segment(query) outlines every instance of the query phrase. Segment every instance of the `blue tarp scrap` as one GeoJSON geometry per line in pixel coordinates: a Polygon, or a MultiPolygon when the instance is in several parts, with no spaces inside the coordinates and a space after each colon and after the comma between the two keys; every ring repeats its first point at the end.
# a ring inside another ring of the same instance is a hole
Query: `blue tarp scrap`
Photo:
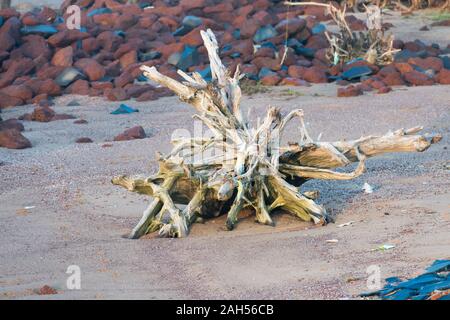
{"type": "Polygon", "coordinates": [[[135,112],[139,112],[140,111],[124,104],[121,104],[117,109],[111,112],[111,114],[117,115],[118,114],[127,114],[135,112]]]}
{"type": "Polygon", "coordinates": [[[436,260],[431,266],[426,269],[426,272],[412,279],[403,281],[397,277],[385,278],[386,284],[383,289],[378,291],[363,293],[359,296],[365,297],[372,296],[378,296],[382,299],[387,300],[425,300],[429,299],[442,300],[450,300],[450,260],[436,260]]]}

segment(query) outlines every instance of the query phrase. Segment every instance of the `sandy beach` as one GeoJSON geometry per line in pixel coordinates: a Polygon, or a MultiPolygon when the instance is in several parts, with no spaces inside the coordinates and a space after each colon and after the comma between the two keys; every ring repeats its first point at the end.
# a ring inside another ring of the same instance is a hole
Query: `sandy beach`
{"type": "MultiPolygon", "coordinates": [[[[192,108],[172,96],[148,103],[126,102],[139,110],[139,114],[111,115],[118,103],[80,96],[64,96],[56,99],[54,110],[88,120],[87,124],[74,124],[72,119],[47,123],[25,122],[25,135],[33,143],[33,148],[22,150],[0,149],[0,297],[24,299],[44,298],[59,299],[131,299],[194,298],[257,299],[264,298],[287,299],[351,299],[366,290],[367,268],[371,265],[379,265],[382,277],[415,275],[436,259],[448,258],[450,245],[449,176],[448,136],[449,128],[450,93],[447,86],[399,87],[387,95],[370,94],[352,98],[335,98],[336,87],[330,84],[296,89],[271,88],[269,92],[244,98],[244,108],[254,107],[254,116],[262,115],[268,105],[280,106],[283,112],[299,107],[304,108],[308,129],[315,138],[322,132],[322,141],[359,137],[365,134],[383,134],[389,130],[424,125],[424,132],[443,134],[444,139],[423,153],[390,154],[368,160],[366,174],[354,180],[306,183],[302,190],[321,190],[319,202],[337,217],[336,223],[319,228],[284,214],[275,217],[276,227],[260,226],[243,211],[236,231],[224,231],[224,217],[209,220],[204,224],[195,224],[189,237],[182,239],[159,239],[149,235],[137,241],[122,238],[137,222],[150,199],[112,185],[109,179],[118,174],[150,174],[156,170],[155,151],[168,152],[170,136],[176,128],[193,130],[192,108]],[[110,142],[115,135],[134,125],[142,125],[149,137],[141,140],[110,142]],[[68,265],[78,265],[81,270],[81,290],[69,290],[66,286],[68,265]],[[33,291],[46,284],[58,290],[57,295],[39,296],[33,291]],[[80,137],[90,137],[95,143],[77,145],[74,141],[80,137]],[[396,248],[386,251],[371,251],[382,244],[393,244],[396,248]],[[362,186],[366,181],[375,189],[372,194],[363,193],[362,186]],[[354,221],[350,226],[338,228],[338,224],[354,221]],[[66,106],[75,100],[80,106],[66,106]],[[330,239],[337,239],[338,243],[326,243],[330,239]]],[[[8,119],[33,110],[31,105],[3,110],[2,117],[8,119]]],[[[293,123],[289,140],[299,139],[293,123]]]]}

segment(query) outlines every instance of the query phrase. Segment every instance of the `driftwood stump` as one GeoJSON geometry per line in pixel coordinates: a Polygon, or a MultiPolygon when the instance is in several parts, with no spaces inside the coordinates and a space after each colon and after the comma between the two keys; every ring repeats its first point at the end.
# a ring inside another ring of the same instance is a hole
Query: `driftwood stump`
{"type": "Polygon", "coordinates": [[[421,128],[403,129],[380,136],[370,136],[351,141],[327,142],[314,142],[306,130],[301,109],[293,110],[283,117],[278,108],[270,107],[263,121],[253,127],[240,106],[241,92],[238,81],[242,78],[238,68],[232,77],[219,59],[217,42],[213,33],[209,30],[200,32],[209,56],[213,82],[208,83],[195,71],[191,76],[179,71],[185,81],[181,83],[160,73],[153,67],[141,66],[145,76],[175,92],[183,102],[191,104],[197,111],[195,118],[203,122],[212,132],[212,136],[174,139],[174,149],[167,155],[158,154],[159,172],[155,175],[145,178],[135,178],[119,176],[112,179],[112,183],[126,188],[131,191],[152,196],[153,200],[132,232],[129,238],[138,238],[150,232],[159,231],[160,236],[183,237],[188,234],[191,224],[201,219],[227,214],[226,226],[230,231],[236,226],[239,212],[245,208],[253,208],[257,222],[268,225],[274,225],[271,215],[275,209],[281,209],[305,221],[311,221],[317,224],[326,224],[330,219],[324,207],[314,202],[314,193],[301,194],[299,187],[308,179],[325,179],[344,180],[356,178],[364,172],[366,158],[389,152],[425,151],[432,143],[423,136],[415,135],[421,128]],[[287,123],[294,119],[298,120],[301,140],[283,147],[279,143],[287,123]],[[336,172],[331,169],[348,165],[353,162],[358,162],[356,169],[349,173],[336,172]],[[204,151],[215,151],[213,156],[203,156],[204,151]],[[176,205],[186,205],[182,209],[176,205]]]}

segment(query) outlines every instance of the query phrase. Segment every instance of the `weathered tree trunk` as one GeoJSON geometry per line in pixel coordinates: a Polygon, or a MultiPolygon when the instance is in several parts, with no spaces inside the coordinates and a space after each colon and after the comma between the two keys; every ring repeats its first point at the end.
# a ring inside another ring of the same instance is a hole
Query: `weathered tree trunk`
{"type": "Polygon", "coordinates": [[[159,230],[160,236],[181,237],[187,236],[191,224],[201,219],[227,214],[226,226],[230,231],[237,225],[239,212],[245,208],[253,208],[257,222],[273,226],[271,215],[275,209],[281,209],[304,220],[320,224],[326,224],[330,219],[324,207],[315,203],[313,193],[302,194],[298,187],[310,179],[325,179],[344,180],[356,178],[364,172],[366,158],[388,152],[425,151],[430,145],[430,140],[416,134],[421,128],[401,130],[381,136],[370,136],[351,141],[325,142],[314,142],[307,133],[303,119],[303,112],[299,109],[292,111],[283,117],[277,108],[270,107],[264,119],[253,127],[240,106],[241,92],[238,84],[241,77],[238,67],[232,78],[218,56],[218,46],[214,35],[210,30],[200,32],[209,56],[213,82],[207,83],[196,71],[190,76],[180,70],[179,74],[186,80],[182,83],[161,74],[153,67],[141,66],[145,76],[175,92],[181,100],[192,105],[197,111],[195,118],[203,122],[212,132],[212,136],[177,139],[173,141],[174,149],[167,155],[158,155],[159,169],[157,174],[147,178],[133,178],[122,176],[112,178],[112,183],[126,188],[131,191],[152,196],[153,200],[132,232],[129,238],[138,238],[147,233],[159,230]],[[293,119],[299,119],[300,142],[286,146],[279,145],[287,123],[293,119]],[[352,162],[358,162],[356,169],[349,173],[336,172],[331,169],[348,165],[352,162]],[[204,156],[204,151],[221,151],[214,156],[204,156]],[[187,205],[182,209],[178,208],[177,203],[187,205]]]}

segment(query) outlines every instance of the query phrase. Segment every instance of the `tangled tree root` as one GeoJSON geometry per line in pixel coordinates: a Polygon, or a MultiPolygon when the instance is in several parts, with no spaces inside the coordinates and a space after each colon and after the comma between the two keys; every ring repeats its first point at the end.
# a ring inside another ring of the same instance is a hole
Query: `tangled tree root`
{"type": "Polygon", "coordinates": [[[212,136],[188,138],[178,138],[172,141],[175,148],[167,155],[158,154],[159,172],[149,178],[134,178],[121,175],[112,179],[113,184],[122,186],[131,191],[152,196],[153,200],[144,212],[140,221],[130,233],[130,238],[138,238],[148,233],[158,231],[161,237],[183,237],[187,235],[193,222],[227,213],[226,227],[231,230],[237,225],[239,212],[245,208],[253,208],[257,222],[270,226],[274,225],[271,215],[276,209],[281,209],[305,221],[311,221],[317,224],[326,224],[330,219],[324,207],[314,202],[315,193],[301,193],[298,188],[309,179],[349,180],[359,176],[364,172],[366,158],[388,152],[411,151],[425,151],[432,143],[424,137],[416,134],[421,128],[401,130],[381,136],[368,136],[353,141],[325,142],[314,142],[307,133],[303,119],[303,112],[299,109],[292,111],[283,117],[278,108],[270,107],[263,121],[256,126],[252,126],[248,118],[244,116],[240,104],[241,94],[239,83],[241,77],[238,67],[232,78],[218,56],[218,46],[214,34],[210,30],[200,32],[209,55],[213,81],[208,83],[197,73],[189,74],[178,72],[186,80],[182,83],[161,74],[153,67],[141,66],[145,76],[175,92],[181,100],[192,105],[198,113],[194,117],[202,121],[212,132],[212,136]],[[294,119],[299,119],[300,141],[283,147],[278,144],[288,122],[294,119]],[[353,162],[358,162],[356,169],[351,173],[336,172],[331,169],[348,165],[353,162]],[[214,151],[215,155],[204,156],[205,151],[214,151]],[[186,205],[182,209],[176,205],[186,205]]]}
{"type": "Polygon", "coordinates": [[[346,5],[342,9],[338,8],[331,4],[311,2],[285,2],[286,5],[295,6],[307,6],[312,5],[324,7],[339,28],[339,34],[333,34],[325,33],[329,43],[330,47],[327,53],[327,57],[332,64],[344,63],[361,58],[373,64],[382,65],[393,63],[395,53],[399,51],[393,48],[393,43],[394,39],[393,35],[386,35],[382,27],[380,6],[373,6],[366,7],[368,31],[355,32],[350,29],[345,19],[346,13],[346,5]]]}

